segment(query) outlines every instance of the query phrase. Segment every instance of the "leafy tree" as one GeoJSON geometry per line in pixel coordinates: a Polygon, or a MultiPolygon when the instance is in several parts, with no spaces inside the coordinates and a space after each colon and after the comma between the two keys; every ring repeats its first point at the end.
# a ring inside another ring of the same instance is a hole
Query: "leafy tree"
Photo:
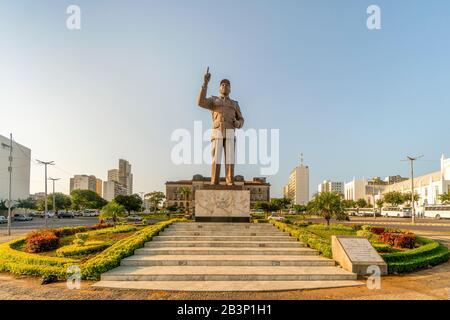
{"type": "Polygon", "coordinates": [[[444,193],[440,195],[439,196],[439,200],[443,203],[449,203],[450,201],[450,192],[446,192],[448,193],[444,193]]]}
{"type": "Polygon", "coordinates": [[[112,218],[114,224],[118,221],[119,217],[123,217],[126,216],[127,212],[126,208],[123,206],[117,203],[113,200],[107,204],[101,209],[100,214],[100,218],[103,219],[112,218]]]}
{"type": "Polygon", "coordinates": [[[160,204],[165,198],[165,196],[163,192],[158,191],[154,191],[145,195],[146,198],[152,203],[155,210],[155,213],[160,204]]]}
{"type": "Polygon", "coordinates": [[[36,201],[30,197],[26,198],[28,199],[19,199],[18,202],[17,207],[19,208],[30,209],[32,210],[37,209],[37,201],[36,201]]]}
{"type": "Polygon", "coordinates": [[[267,213],[271,210],[269,208],[270,206],[268,201],[257,201],[254,206],[254,208],[258,210],[262,210],[263,212],[267,213]]]}
{"type": "Polygon", "coordinates": [[[279,211],[281,209],[281,205],[282,205],[280,201],[274,201],[275,199],[270,200],[272,201],[257,201],[255,204],[255,209],[263,210],[266,215],[271,212],[279,211]]]}
{"type": "Polygon", "coordinates": [[[303,205],[295,204],[294,206],[293,204],[293,209],[294,209],[296,213],[305,213],[307,210],[307,206],[303,205]]]}
{"type": "Polygon", "coordinates": [[[76,210],[93,209],[99,209],[106,205],[107,201],[101,197],[95,192],[91,190],[83,190],[77,189],[72,191],[71,195],[72,203],[72,208],[76,210]]]}
{"type": "Polygon", "coordinates": [[[275,198],[271,199],[271,203],[279,209],[276,210],[279,210],[288,208],[291,204],[292,200],[284,197],[285,198],[275,198]]]}
{"type": "Polygon", "coordinates": [[[383,198],[384,202],[394,206],[398,206],[402,205],[405,201],[405,199],[402,193],[396,191],[392,191],[385,194],[383,198]]]}
{"type": "Polygon", "coordinates": [[[384,199],[378,199],[377,201],[376,199],[376,204],[378,208],[379,208],[383,207],[384,201],[384,199]]]}
{"type": "Polygon", "coordinates": [[[366,200],[364,199],[358,199],[356,202],[356,206],[359,208],[364,208],[368,206],[368,204],[366,200]]]}
{"type": "MultiPolygon", "coordinates": [[[[406,193],[402,194],[403,198],[403,203],[409,203],[407,204],[411,205],[411,192],[406,193]]],[[[416,193],[414,193],[414,202],[415,202],[419,201],[419,197],[420,198],[418,194],[416,193]]]]}
{"type": "MultiPolygon", "coordinates": [[[[56,210],[53,209],[53,194],[49,194],[47,197],[47,205],[49,210],[55,211],[64,209],[66,210],[70,208],[72,204],[71,198],[68,196],[62,193],[55,193],[55,200],[56,210]]],[[[38,210],[42,211],[45,210],[45,199],[43,198],[38,200],[36,205],[38,210]]]]}
{"type": "Polygon", "coordinates": [[[8,207],[6,205],[6,200],[0,200],[0,210],[8,210],[8,207]]]}
{"type": "Polygon", "coordinates": [[[312,209],[316,212],[323,216],[326,220],[329,226],[330,220],[333,216],[340,220],[347,218],[342,204],[342,197],[339,193],[335,192],[320,192],[322,193],[317,193],[312,201],[310,201],[312,209]]]}
{"type": "Polygon", "coordinates": [[[354,200],[342,200],[342,206],[345,208],[355,208],[356,206],[356,204],[354,200]]]}
{"type": "Polygon", "coordinates": [[[118,204],[122,205],[127,211],[129,215],[132,211],[141,211],[143,202],[141,198],[138,194],[134,194],[132,195],[117,195],[114,199],[114,201],[118,204]]]}

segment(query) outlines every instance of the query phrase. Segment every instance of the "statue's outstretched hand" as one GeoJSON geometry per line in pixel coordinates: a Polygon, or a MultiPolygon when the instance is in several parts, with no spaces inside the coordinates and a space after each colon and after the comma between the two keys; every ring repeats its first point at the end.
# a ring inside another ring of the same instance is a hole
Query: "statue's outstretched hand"
{"type": "Polygon", "coordinates": [[[206,86],[209,82],[211,77],[211,74],[209,72],[209,66],[204,76],[204,83],[206,86]]]}

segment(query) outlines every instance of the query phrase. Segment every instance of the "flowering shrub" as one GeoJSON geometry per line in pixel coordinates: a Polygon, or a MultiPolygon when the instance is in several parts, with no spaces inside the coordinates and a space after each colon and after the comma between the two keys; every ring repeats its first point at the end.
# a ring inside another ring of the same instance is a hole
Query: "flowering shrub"
{"type": "Polygon", "coordinates": [[[56,249],[59,245],[59,239],[52,230],[45,230],[43,231],[37,231],[32,233],[27,236],[26,241],[26,251],[30,253],[37,253],[50,251],[56,249]]]}
{"type": "Polygon", "coordinates": [[[380,235],[380,241],[381,241],[394,247],[404,248],[408,248],[411,249],[415,247],[416,237],[416,235],[412,233],[399,233],[385,232],[380,235]]]}
{"type": "Polygon", "coordinates": [[[370,231],[375,234],[378,235],[380,235],[385,232],[385,228],[383,227],[371,227],[370,231]]]}

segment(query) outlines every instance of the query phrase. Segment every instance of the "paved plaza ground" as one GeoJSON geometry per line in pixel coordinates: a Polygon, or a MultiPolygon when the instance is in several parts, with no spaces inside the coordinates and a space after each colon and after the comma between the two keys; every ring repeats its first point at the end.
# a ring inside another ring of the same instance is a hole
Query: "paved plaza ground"
{"type": "MultiPolygon", "coordinates": [[[[65,300],[84,299],[135,299],[139,300],[144,299],[154,300],[163,299],[209,299],[220,300],[243,299],[288,299],[302,300],[317,299],[360,300],[383,299],[450,299],[450,261],[436,267],[406,275],[395,275],[382,277],[381,289],[368,289],[366,285],[355,287],[331,289],[282,291],[278,292],[212,292],[208,293],[200,292],[179,292],[92,288],[91,285],[96,281],[83,281],[80,289],[69,290],[64,281],[47,285],[40,285],[40,279],[27,277],[16,277],[6,273],[0,273],[0,299],[40,300],[45,299],[61,299],[65,300]]],[[[363,223],[410,229],[420,235],[430,237],[438,240],[450,247],[450,221],[446,220],[420,222],[413,226],[403,219],[397,219],[375,218],[361,218],[357,217],[346,223],[363,223]]],[[[96,218],[80,218],[76,219],[53,220],[53,226],[91,224],[96,223],[96,218]]],[[[35,228],[39,227],[42,222],[38,221],[36,225],[22,225],[14,229],[14,237],[28,232],[35,228]]],[[[0,242],[5,241],[4,226],[0,230],[0,242]]]]}
{"type": "Polygon", "coordinates": [[[396,276],[387,276],[382,278],[381,289],[368,289],[366,285],[358,287],[311,290],[299,290],[275,292],[213,292],[209,293],[201,292],[179,292],[111,289],[99,288],[95,289],[90,286],[96,282],[88,281],[82,281],[81,289],[68,290],[64,281],[47,285],[40,285],[40,280],[35,278],[14,277],[6,273],[0,273],[0,299],[39,300],[52,299],[61,300],[93,299],[97,300],[123,299],[140,300],[144,299],[155,300],[161,299],[165,300],[180,299],[219,300],[256,299],[260,300],[269,299],[297,300],[324,299],[353,300],[382,300],[423,299],[427,300],[444,299],[450,299],[450,261],[439,266],[408,275],[396,276]]]}

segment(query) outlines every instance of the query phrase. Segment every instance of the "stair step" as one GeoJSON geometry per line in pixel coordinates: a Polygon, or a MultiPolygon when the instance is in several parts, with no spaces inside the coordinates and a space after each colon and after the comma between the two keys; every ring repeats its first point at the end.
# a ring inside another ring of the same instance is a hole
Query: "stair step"
{"type": "Polygon", "coordinates": [[[156,236],[151,240],[156,241],[271,241],[269,242],[278,241],[284,241],[282,242],[291,241],[296,242],[296,239],[287,235],[273,236],[213,236],[180,236],[172,235],[168,236],[164,235],[159,235],[161,236],[156,236]]]}
{"type": "Polygon", "coordinates": [[[203,230],[185,231],[178,231],[166,230],[168,231],[161,232],[160,235],[169,236],[210,236],[281,236],[288,237],[289,235],[280,231],[275,230],[265,231],[257,231],[253,230],[245,231],[207,231],[203,230]]]}
{"type": "Polygon", "coordinates": [[[168,246],[173,247],[220,247],[243,248],[243,247],[250,248],[254,247],[261,248],[273,248],[288,247],[292,248],[305,247],[303,243],[292,241],[281,242],[281,241],[270,242],[266,241],[248,241],[244,242],[240,241],[152,241],[146,243],[144,247],[153,248],[163,248],[168,246]]]}
{"type": "Polygon", "coordinates": [[[146,247],[135,250],[135,255],[318,255],[317,251],[307,248],[297,247],[299,248],[224,248],[216,247],[218,248],[204,247],[206,248],[198,247],[173,247],[151,248],[146,247]]]}
{"type": "Polygon", "coordinates": [[[166,229],[177,230],[232,230],[278,230],[278,228],[277,228],[271,224],[249,224],[247,225],[238,226],[216,225],[206,225],[202,226],[192,225],[187,225],[185,226],[179,225],[170,226],[166,229]]]}
{"type": "Polygon", "coordinates": [[[279,267],[263,267],[231,266],[221,267],[211,266],[199,268],[194,266],[149,266],[145,267],[125,266],[121,266],[102,274],[101,280],[111,281],[115,281],[119,280],[124,281],[250,281],[308,281],[331,280],[356,280],[356,274],[351,273],[343,269],[335,267],[307,267],[279,267]]]}
{"type": "Polygon", "coordinates": [[[202,292],[206,291],[219,292],[251,292],[258,291],[262,292],[267,291],[306,290],[311,289],[321,289],[345,287],[358,286],[362,286],[366,284],[360,281],[348,280],[306,281],[107,281],[103,280],[94,284],[93,287],[104,288],[128,289],[163,291],[197,291],[202,292]]]}
{"type": "Polygon", "coordinates": [[[124,259],[120,262],[122,266],[335,266],[335,261],[318,256],[302,256],[252,255],[245,256],[239,255],[234,256],[232,255],[156,255],[152,256],[140,255],[136,255],[124,259]]]}

